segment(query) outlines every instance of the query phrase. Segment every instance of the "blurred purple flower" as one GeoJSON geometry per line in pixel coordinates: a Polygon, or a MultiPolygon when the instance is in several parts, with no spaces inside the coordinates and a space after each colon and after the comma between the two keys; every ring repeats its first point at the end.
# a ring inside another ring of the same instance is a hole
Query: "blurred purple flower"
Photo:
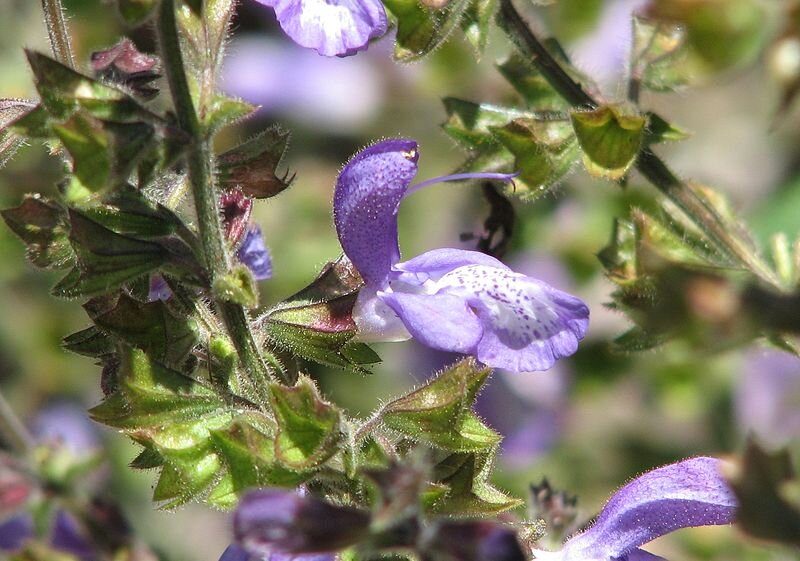
{"type": "Polygon", "coordinates": [[[339,133],[357,130],[375,115],[382,98],[382,84],[375,65],[363,57],[332,61],[324,59],[310,52],[298,49],[261,37],[250,37],[236,38],[228,52],[224,66],[223,86],[226,92],[260,106],[267,112],[288,114],[292,119],[317,130],[321,128],[339,133]]]}
{"type": "Polygon", "coordinates": [[[11,552],[21,549],[26,541],[34,537],[34,528],[32,516],[27,513],[23,513],[14,516],[0,523],[0,551],[11,552]]]}
{"type": "Polygon", "coordinates": [[[55,516],[50,541],[52,547],[57,550],[68,553],[82,561],[93,561],[98,558],[96,550],[79,527],[76,521],[71,515],[64,511],[58,511],[55,516]]]}
{"type": "Polygon", "coordinates": [[[632,34],[632,14],[647,4],[650,0],[616,0],[607,3],[595,29],[591,34],[574,45],[571,50],[572,58],[579,68],[585,69],[593,78],[608,89],[615,87],[626,71],[630,54],[632,34]]]}
{"type": "Polygon", "coordinates": [[[315,49],[321,56],[349,56],[366,49],[370,40],[385,35],[389,23],[381,0],[255,0],[261,4],[274,8],[278,20],[285,33],[296,43],[301,46],[315,49]]]}
{"type": "Polygon", "coordinates": [[[253,275],[256,280],[266,280],[272,278],[272,269],[271,258],[264,241],[260,227],[258,225],[251,223],[237,252],[237,258],[250,269],[253,275]]]}
{"type": "Polygon", "coordinates": [[[85,455],[99,450],[101,446],[100,437],[95,426],[90,420],[85,408],[73,403],[65,402],[54,402],[41,409],[35,416],[31,422],[31,431],[38,442],[45,445],[65,448],[75,455],[85,455]]]}
{"type": "Polygon", "coordinates": [[[763,445],[776,449],[800,438],[800,358],[785,352],[760,349],[746,355],[742,377],[736,389],[735,406],[739,424],[743,432],[755,434],[763,445]]]}
{"type": "Polygon", "coordinates": [[[477,252],[447,248],[430,251],[405,262],[400,262],[397,220],[398,205],[406,194],[434,182],[471,178],[512,179],[512,174],[464,174],[429,180],[408,189],[417,169],[418,147],[414,140],[394,139],[377,143],[362,150],[347,163],[338,177],[334,197],[334,222],[343,250],[365,280],[352,313],[362,340],[401,340],[412,336],[427,346],[437,349],[473,355],[486,365],[518,372],[549,369],[557,359],[574,353],[588,326],[589,309],[580,299],[560,291],[539,280],[516,273],[495,258],[477,252]]]}
{"type": "Polygon", "coordinates": [[[722,461],[707,457],[696,457],[655,469],[635,479],[618,490],[607,503],[592,526],[587,530],[568,539],[561,551],[553,552],[534,550],[535,557],[544,561],[644,561],[662,559],[638,548],[661,536],[681,528],[697,526],[731,524],[737,507],[736,497],[720,473],[722,461]]]}
{"type": "MultiPolygon", "coordinates": [[[[95,549],[84,535],[74,518],[64,511],[58,511],[55,515],[51,529],[50,546],[57,551],[67,553],[82,561],[95,561],[98,557],[95,549]]],[[[20,550],[28,540],[35,538],[35,531],[32,516],[28,513],[16,515],[0,524],[0,552],[15,552],[20,550]]]]}

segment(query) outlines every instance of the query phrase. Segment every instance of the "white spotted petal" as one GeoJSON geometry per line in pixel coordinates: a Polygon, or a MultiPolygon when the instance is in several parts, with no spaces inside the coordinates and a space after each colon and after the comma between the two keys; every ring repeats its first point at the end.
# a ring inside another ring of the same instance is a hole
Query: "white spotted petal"
{"type": "Polygon", "coordinates": [[[579,299],[557,290],[543,282],[514,272],[498,261],[476,252],[449,249],[430,252],[408,262],[397,265],[388,290],[377,294],[398,316],[413,336],[428,346],[442,350],[471,354],[486,365],[518,372],[547,370],[560,358],[574,353],[588,326],[589,308],[579,299]]]}

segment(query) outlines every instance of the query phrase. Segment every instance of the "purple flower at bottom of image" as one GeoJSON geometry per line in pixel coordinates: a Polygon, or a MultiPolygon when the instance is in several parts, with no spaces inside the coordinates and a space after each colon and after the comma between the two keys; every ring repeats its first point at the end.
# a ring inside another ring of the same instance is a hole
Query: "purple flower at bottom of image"
{"type": "Polygon", "coordinates": [[[481,178],[509,181],[515,175],[491,173],[463,174],[434,179],[409,187],[417,171],[418,147],[414,140],[394,139],[377,143],[362,150],[345,165],[337,180],[334,196],[334,223],[344,252],[364,279],[365,285],[359,293],[353,314],[362,341],[397,341],[413,337],[430,348],[474,356],[488,366],[519,372],[547,370],[559,359],[575,352],[588,327],[589,309],[583,301],[535,278],[516,273],[497,259],[478,252],[447,248],[434,250],[400,263],[397,216],[400,203],[406,194],[437,181],[481,178]]]}
{"type": "Polygon", "coordinates": [[[688,527],[729,524],[733,521],[738,503],[732,491],[720,472],[723,464],[720,460],[708,457],[696,457],[655,469],[640,476],[621,488],[610,498],[591,527],[567,540],[560,552],[534,550],[535,558],[545,561],[649,561],[663,559],[638,548],[639,547],[675,530],[688,527]]]}
{"type": "Polygon", "coordinates": [[[270,561],[287,561],[295,558],[299,561],[327,561],[333,554],[329,553],[357,544],[369,531],[370,517],[368,512],[357,509],[329,504],[315,497],[281,489],[264,489],[250,492],[242,498],[235,512],[233,524],[237,545],[252,555],[269,556],[270,561]]]}
{"type": "Polygon", "coordinates": [[[334,553],[306,554],[299,554],[295,555],[279,553],[275,552],[267,555],[261,555],[248,553],[245,549],[235,544],[231,544],[223,553],[218,561],[335,561],[336,557],[334,553]]]}
{"type": "Polygon", "coordinates": [[[273,8],[282,29],[294,42],[301,46],[315,49],[321,56],[349,56],[366,49],[370,40],[385,35],[389,23],[381,0],[255,0],[262,4],[273,8]]]}
{"type": "Polygon", "coordinates": [[[9,552],[17,551],[22,548],[26,541],[34,537],[34,529],[33,520],[30,514],[25,513],[15,515],[5,520],[0,522],[0,552],[4,551],[9,552]]]}

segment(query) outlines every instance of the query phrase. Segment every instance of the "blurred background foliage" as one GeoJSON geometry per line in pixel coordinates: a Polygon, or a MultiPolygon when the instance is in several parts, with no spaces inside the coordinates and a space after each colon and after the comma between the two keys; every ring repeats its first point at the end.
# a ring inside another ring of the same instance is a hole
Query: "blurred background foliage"
{"type": "MultiPolygon", "coordinates": [[[[604,307],[613,289],[595,256],[609,242],[613,218],[626,216],[630,206],[655,207],[654,191],[642,188],[635,175],[624,191],[575,169],[553,194],[531,205],[513,201],[518,221],[505,259],[526,273],[558,281],[588,302],[593,313],[589,333],[577,354],[551,372],[517,375],[495,374],[480,409],[489,422],[509,436],[496,484],[521,496],[545,475],[554,486],[577,494],[583,517],[594,514],[613,489],[642,470],[696,454],[723,456],[742,451],[747,430],[771,431],[770,423],[789,423],[779,413],[800,415],[800,363],[794,360],[780,390],[760,347],[713,353],[680,340],[641,354],[615,353],[609,342],[630,327],[625,317],[604,307]]],[[[289,43],[279,31],[271,11],[247,0],[241,1],[225,66],[225,88],[262,107],[256,119],[220,138],[220,150],[276,122],[294,133],[285,163],[297,176],[292,189],[255,207],[254,218],[262,227],[273,256],[274,279],[260,283],[265,307],[305,287],[324,263],[340,253],[331,220],[332,189],[338,169],[358,148],[381,137],[405,136],[421,143],[420,179],[448,173],[462,164],[464,153],[439,129],[446,116],[440,99],[450,95],[490,103],[518,103],[516,95],[493,66],[509,51],[506,39],[495,30],[479,63],[465,40],[452,39],[422,62],[402,66],[391,61],[391,38],[385,38],[357,57],[329,60],[289,43]]],[[[762,244],[778,230],[794,239],[800,231],[800,109],[786,101],[788,83],[781,71],[778,48],[786,23],[777,19],[779,2],[738,1],[727,30],[707,14],[687,26],[695,44],[685,89],[665,94],[644,93],[642,103],[692,133],[690,138],[660,151],[678,174],[720,188],[746,216],[762,244]]],[[[0,385],[17,413],[26,420],[49,402],[67,400],[89,407],[100,401],[99,369],[91,360],[63,352],[60,338],[88,324],[80,305],[48,296],[55,277],[26,265],[22,244],[4,226],[0,231],[0,385]]],[[[216,560],[229,539],[228,517],[194,504],[173,513],[153,511],[150,500],[151,474],[127,469],[136,448],[106,428],[102,430],[112,489],[143,538],[180,560],[216,560]]],[[[622,99],[630,9],[643,3],[624,0],[563,0],[528,10],[562,41],[578,67],[598,80],[608,99],[622,99]]],[[[409,256],[439,246],[475,247],[470,235],[480,235],[489,209],[478,188],[450,184],[428,188],[405,201],[400,217],[402,250],[409,256]]],[[[444,366],[446,359],[411,342],[376,346],[384,361],[369,378],[312,366],[325,392],[356,416],[368,416],[378,405],[444,366]]],[[[38,1],[6,0],[0,3],[0,95],[35,98],[22,47],[48,50],[38,1]]],[[[650,550],[671,559],[794,560],[796,553],[776,546],[761,547],[727,528],[689,530],[654,543],[650,550]]],[[[54,192],[59,163],[41,145],[25,146],[0,174],[0,207],[15,206],[25,192],[54,192]]],[[[65,0],[78,59],[86,62],[92,51],[111,46],[124,31],[109,0],[65,0]]],[[[144,52],[154,51],[153,35],[144,27],[131,35],[144,52]]],[[[679,9],[684,2],[656,2],[663,10],[679,9]]]]}

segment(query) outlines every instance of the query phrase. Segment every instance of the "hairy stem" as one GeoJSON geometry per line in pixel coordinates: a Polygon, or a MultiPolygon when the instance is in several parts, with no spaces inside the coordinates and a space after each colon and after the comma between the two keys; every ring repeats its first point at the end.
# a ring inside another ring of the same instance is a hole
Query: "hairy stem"
{"type": "Polygon", "coordinates": [[[25,456],[33,447],[33,439],[23,424],[15,414],[3,395],[0,392],[0,435],[5,443],[16,453],[20,456],[25,456]]]}
{"type": "Polygon", "coordinates": [[[75,63],[71,46],[70,37],[67,29],[61,0],[42,0],[42,6],[52,51],[56,59],[60,62],[74,69],[75,63]]]}
{"type": "MultiPolygon", "coordinates": [[[[213,151],[210,140],[204,133],[195,108],[186,74],[175,15],[175,0],[161,0],[157,28],[161,46],[163,63],[172,96],[175,111],[179,125],[191,138],[187,151],[188,176],[196,209],[204,263],[213,287],[214,280],[230,271],[231,261],[224,238],[218,206],[219,194],[213,171],[213,151]]],[[[253,382],[253,386],[266,392],[266,386],[271,377],[280,375],[270,371],[262,357],[251,329],[247,311],[240,305],[224,301],[216,301],[216,307],[225,324],[243,367],[253,382]]]]}
{"type": "MultiPolygon", "coordinates": [[[[776,287],[780,287],[780,281],[772,271],[753,250],[747,240],[731,231],[720,214],[686,183],[678,178],[658,156],[646,147],[639,155],[636,164],[638,171],[665,196],[679,207],[686,215],[707,237],[717,250],[764,281],[776,287]]],[[[575,108],[596,108],[600,104],[584,88],[569,75],[558,60],[549,52],[516,10],[511,0],[500,0],[500,26],[504,29],[521,53],[530,57],[532,63],[556,92],[575,108]]]]}

